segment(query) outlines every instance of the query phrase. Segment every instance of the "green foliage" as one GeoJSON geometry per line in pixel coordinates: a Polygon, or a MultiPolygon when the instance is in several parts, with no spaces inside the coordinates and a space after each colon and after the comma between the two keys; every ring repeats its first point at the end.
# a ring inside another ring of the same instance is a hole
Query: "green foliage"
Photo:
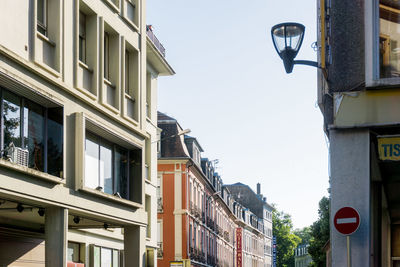
{"type": "Polygon", "coordinates": [[[330,220],[329,212],[330,208],[330,199],[324,196],[319,203],[319,211],[318,209],[319,216],[318,220],[311,225],[311,239],[309,243],[310,245],[308,249],[309,254],[312,256],[313,262],[312,267],[326,267],[326,259],[325,252],[323,248],[330,237],[330,228],[329,224],[330,220]]]}
{"type": "Polygon", "coordinates": [[[298,236],[301,240],[299,244],[299,245],[308,244],[310,243],[311,237],[311,228],[310,226],[299,229],[294,230],[294,234],[298,236]]]}
{"type": "Polygon", "coordinates": [[[277,248],[277,266],[282,267],[294,267],[294,250],[300,242],[301,240],[298,236],[294,234],[292,221],[290,215],[281,211],[279,211],[275,208],[273,212],[273,236],[276,237],[277,248]]]}

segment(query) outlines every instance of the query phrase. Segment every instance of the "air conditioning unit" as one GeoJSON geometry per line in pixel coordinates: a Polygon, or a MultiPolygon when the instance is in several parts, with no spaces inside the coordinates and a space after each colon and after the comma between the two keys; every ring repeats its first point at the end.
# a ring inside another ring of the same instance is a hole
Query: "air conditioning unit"
{"type": "Polygon", "coordinates": [[[7,150],[7,157],[11,162],[24,166],[28,167],[29,153],[28,149],[23,149],[19,147],[14,147],[16,146],[12,143],[11,142],[7,150]]]}

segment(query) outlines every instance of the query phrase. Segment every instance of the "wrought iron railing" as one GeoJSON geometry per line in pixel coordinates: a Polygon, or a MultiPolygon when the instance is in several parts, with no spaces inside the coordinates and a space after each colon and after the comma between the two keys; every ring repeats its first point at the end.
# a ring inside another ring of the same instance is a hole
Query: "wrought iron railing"
{"type": "Polygon", "coordinates": [[[147,35],[149,38],[153,43],[157,49],[162,55],[164,58],[166,54],[164,46],[163,46],[155,35],[152,29],[151,25],[147,25],[146,30],[147,35]]]}

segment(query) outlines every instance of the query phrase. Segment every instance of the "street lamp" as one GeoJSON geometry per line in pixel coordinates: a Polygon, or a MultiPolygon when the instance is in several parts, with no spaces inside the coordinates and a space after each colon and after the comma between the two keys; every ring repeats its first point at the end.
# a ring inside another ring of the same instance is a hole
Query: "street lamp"
{"type": "Polygon", "coordinates": [[[300,64],[318,67],[318,63],[313,61],[303,60],[294,60],[302,44],[304,36],[305,28],[303,24],[297,23],[290,22],[286,23],[283,23],[273,26],[271,30],[271,34],[274,46],[277,52],[283,61],[285,69],[287,73],[291,73],[293,69],[294,64],[300,64]]]}

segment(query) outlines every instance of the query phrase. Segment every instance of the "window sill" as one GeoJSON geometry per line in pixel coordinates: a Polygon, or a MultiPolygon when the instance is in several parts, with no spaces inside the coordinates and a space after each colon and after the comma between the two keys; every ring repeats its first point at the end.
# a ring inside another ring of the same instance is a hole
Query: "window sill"
{"type": "Polygon", "coordinates": [[[87,70],[88,72],[93,73],[93,69],[89,68],[89,66],[85,63],[80,60],[77,61],[80,63],[78,63],[80,67],[81,67],[87,70]]]}
{"type": "Polygon", "coordinates": [[[78,87],[74,87],[82,93],[84,94],[93,100],[97,100],[97,96],[91,92],[83,88],[76,86],[78,87]]]}
{"type": "Polygon", "coordinates": [[[102,105],[107,108],[107,109],[111,111],[117,115],[119,114],[119,110],[113,106],[105,102],[102,102],[102,105]]]}
{"type": "Polygon", "coordinates": [[[56,47],[56,43],[53,41],[52,41],[46,36],[39,32],[37,32],[37,37],[42,40],[46,42],[50,45],[54,47],[56,47]]]}
{"type": "Polygon", "coordinates": [[[47,65],[46,64],[35,60],[35,64],[51,74],[57,78],[60,78],[60,73],[58,71],[47,65]]]}
{"type": "Polygon", "coordinates": [[[127,26],[131,26],[136,32],[139,32],[139,27],[133,22],[128,18],[127,18],[125,14],[122,17],[124,21],[129,25],[127,26]]]}
{"type": "Polygon", "coordinates": [[[105,84],[113,88],[114,90],[116,87],[116,86],[112,84],[112,82],[106,78],[103,78],[104,82],[104,84],[105,84]]]}
{"type": "Polygon", "coordinates": [[[125,98],[129,99],[134,102],[135,102],[135,98],[130,95],[126,93],[125,94],[125,98]]]}
{"type": "Polygon", "coordinates": [[[375,80],[369,81],[366,84],[366,88],[369,89],[376,89],[392,87],[400,87],[400,77],[395,77],[393,78],[383,78],[375,80]]]}
{"type": "Polygon", "coordinates": [[[131,123],[135,126],[138,126],[139,125],[138,121],[137,121],[130,117],[124,114],[123,117],[123,118],[131,123]]]}
{"type": "Polygon", "coordinates": [[[39,171],[30,168],[17,164],[11,162],[3,159],[0,159],[0,167],[4,167],[12,170],[42,179],[51,182],[59,184],[66,184],[65,179],[61,178],[39,171]]]}
{"type": "Polygon", "coordinates": [[[82,191],[88,193],[93,194],[100,197],[113,201],[133,207],[139,209],[144,208],[144,206],[140,204],[126,199],[120,198],[117,197],[103,192],[95,189],[89,188],[84,186],[84,187],[80,189],[82,191]]]}
{"type": "Polygon", "coordinates": [[[114,12],[119,13],[120,11],[119,7],[118,7],[110,0],[105,0],[105,1],[111,8],[114,12]]]}

